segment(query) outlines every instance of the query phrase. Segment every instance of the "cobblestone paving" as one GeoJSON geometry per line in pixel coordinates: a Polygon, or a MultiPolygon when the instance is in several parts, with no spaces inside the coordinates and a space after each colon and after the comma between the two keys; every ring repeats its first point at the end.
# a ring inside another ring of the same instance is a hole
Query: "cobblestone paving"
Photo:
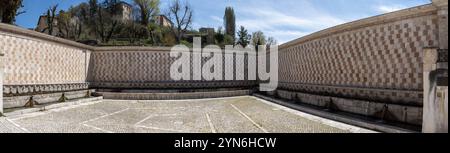
{"type": "Polygon", "coordinates": [[[247,133],[338,133],[361,132],[372,132],[360,128],[324,119],[306,114],[267,102],[258,98],[247,96],[242,97],[196,100],[164,101],[130,101],[108,100],[95,104],[68,108],[64,108],[12,117],[6,118],[0,118],[0,132],[22,132],[45,133],[174,133],[247,133]]]}

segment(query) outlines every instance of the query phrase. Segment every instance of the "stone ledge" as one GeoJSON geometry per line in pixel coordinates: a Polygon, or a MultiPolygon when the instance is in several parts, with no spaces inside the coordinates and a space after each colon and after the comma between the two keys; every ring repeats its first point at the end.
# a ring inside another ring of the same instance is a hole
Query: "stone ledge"
{"type": "Polygon", "coordinates": [[[12,25],[1,23],[0,24],[0,32],[4,32],[17,35],[20,36],[25,36],[40,39],[48,41],[66,45],[83,49],[89,50],[93,50],[95,47],[76,42],[71,40],[67,40],[62,38],[57,37],[31,30],[26,29],[12,25]]]}
{"type": "Polygon", "coordinates": [[[70,84],[44,84],[24,85],[4,85],[3,88],[3,94],[7,97],[25,95],[41,94],[46,93],[62,92],[67,91],[72,91],[88,89],[89,87],[89,83],[74,83],[70,84]]]}
{"type": "Polygon", "coordinates": [[[169,100],[190,99],[215,98],[226,97],[243,96],[252,94],[252,90],[239,90],[235,91],[223,91],[201,92],[179,93],[129,93],[107,92],[98,92],[95,94],[101,96],[105,99],[127,100],[169,100]]]}
{"type": "Polygon", "coordinates": [[[129,46],[115,46],[113,47],[95,47],[94,51],[98,52],[103,51],[101,52],[106,52],[123,51],[153,51],[157,52],[158,51],[167,52],[167,53],[171,51],[171,47],[153,47],[129,46]]]}
{"type": "MultiPolygon", "coordinates": [[[[80,91],[75,91],[63,92],[47,94],[43,94],[31,95],[24,96],[6,97],[3,98],[4,102],[4,107],[5,109],[12,108],[18,108],[22,107],[29,101],[30,97],[33,97],[33,101],[34,100],[40,104],[44,104],[49,103],[58,102],[64,93],[65,97],[69,99],[75,99],[85,97],[87,96],[88,90],[82,90],[80,91]]],[[[89,90],[91,94],[92,93],[96,91],[95,90],[89,90]]]]}
{"type": "Polygon", "coordinates": [[[357,126],[377,131],[392,133],[414,133],[418,132],[418,131],[406,129],[377,122],[370,121],[356,117],[343,114],[338,114],[316,109],[311,107],[308,107],[289,102],[283,100],[270,97],[260,94],[254,94],[253,96],[287,107],[304,112],[310,114],[333,120],[341,122],[348,124],[357,126]]]}
{"type": "Polygon", "coordinates": [[[238,88],[218,88],[214,89],[96,89],[96,92],[109,92],[128,93],[176,93],[183,93],[202,92],[210,92],[227,91],[231,91],[246,90],[248,89],[238,88]]]}
{"type": "Polygon", "coordinates": [[[7,117],[20,115],[37,112],[50,110],[53,109],[64,107],[68,107],[68,106],[84,104],[88,103],[95,102],[99,101],[103,99],[103,97],[94,97],[90,98],[87,98],[79,99],[61,103],[58,103],[46,105],[41,105],[37,106],[34,108],[26,108],[14,110],[9,110],[9,112],[4,113],[4,116],[8,116],[7,117]]]}
{"type": "Polygon", "coordinates": [[[360,115],[372,118],[383,119],[387,121],[405,123],[418,126],[422,124],[422,107],[400,105],[398,104],[392,104],[369,101],[351,99],[317,95],[298,92],[285,91],[281,90],[278,90],[274,93],[268,94],[271,95],[298,103],[306,104],[339,111],[360,115]]]}
{"type": "Polygon", "coordinates": [[[236,88],[240,87],[247,88],[251,88],[258,84],[257,83],[256,81],[239,81],[235,82],[231,81],[210,81],[212,82],[198,81],[187,82],[181,81],[169,81],[165,82],[163,81],[159,81],[161,82],[145,83],[132,83],[122,82],[124,83],[118,82],[94,82],[90,83],[90,87],[92,88],[119,89],[192,89],[215,88],[229,88],[233,87],[236,88]]]}
{"type": "Polygon", "coordinates": [[[417,106],[423,106],[423,91],[419,90],[404,90],[372,88],[356,87],[337,86],[323,85],[319,85],[305,84],[289,82],[280,82],[278,89],[282,90],[286,90],[296,92],[311,93],[309,94],[324,95],[356,99],[374,101],[381,101],[398,104],[417,106]]]}

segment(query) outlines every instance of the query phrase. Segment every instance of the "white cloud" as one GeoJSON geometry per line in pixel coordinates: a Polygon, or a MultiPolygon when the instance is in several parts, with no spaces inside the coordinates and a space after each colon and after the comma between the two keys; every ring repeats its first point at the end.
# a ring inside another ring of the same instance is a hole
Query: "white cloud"
{"type": "Polygon", "coordinates": [[[255,31],[260,30],[267,34],[265,36],[272,36],[278,39],[281,44],[286,42],[326,28],[345,23],[345,21],[327,14],[320,13],[308,14],[304,14],[300,15],[295,13],[290,12],[289,14],[284,13],[280,11],[271,9],[270,7],[265,9],[250,9],[240,10],[239,14],[244,14],[252,17],[248,17],[240,18],[237,22],[238,26],[242,25],[251,31],[255,31]]]}
{"type": "MultiPolygon", "coordinates": [[[[271,1],[248,0],[234,3],[230,1],[230,5],[217,2],[212,3],[222,6],[225,5],[234,7],[236,15],[237,26],[244,26],[251,33],[260,30],[264,32],[268,36],[274,37],[281,43],[287,42],[318,31],[358,19],[382,13],[385,13],[400,10],[410,6],[407,4],[401,4],[389,2],[376,2],[376,0],[354,4],[356,5],[362,5],[356,9],[352,6],[347,8],[337,9],[328,9],[333,7],[331,3],[330,4],[322,5],[318,3],[307,0],[288,0],[281,2],[275,1],[271,1]]],[[[217,27],[223,26],[223,11],[221,10],[214,13],[208,14],[211,12],[202,12],[203,16],[202,19],[208,19],[206,20],[196,20],[204,26],[217,27]]],[[[206,2],[198,2],[203,4],[211,1],[203,0],[206,2]]],[[[337,5],[342,7],[339,0],[337,5]]]]}
{"type": "Polygon", "coordinates": [[[285,14],[281,12],[274,10],[263,9],[260,9],[256,10],[244,10],[243,13],[250,14],[254,17],[251,19],[243,20],[246,22],[255,22],[255,20],[261,21],[259,22],[264,24],[260,26],[286,25],[294,25],[298,26],[303,25],[310,25],[311,21],[285,14]]]}
{"type": "Polygon", "coordinates": [[[398,5],[391,6],[381,5],[383,6],[379,6],[376,8],[378,12],[383,13],[388,13],[404,9],[406,7],[398,5]]]}
{"type": "Polygon", "coordinates": [[[210,16],[210,17],[214,22],[223,23],[223,18],[216,16],[210,16]]]}
{"type": "Polygon", "coordinates": [[[282,44],[295,39],[305,36],[311,33],[312,32],[307,32],[295,30],[275,30],[273,31],[265,31],[268,36],[271,36],[277,39],[279,44],[282,44]]]}

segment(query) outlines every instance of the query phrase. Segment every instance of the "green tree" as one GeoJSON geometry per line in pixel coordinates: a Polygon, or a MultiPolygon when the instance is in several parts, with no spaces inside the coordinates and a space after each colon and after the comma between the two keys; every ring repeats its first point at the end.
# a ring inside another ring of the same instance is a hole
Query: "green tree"
{"type": "Polygon", "coordinates": [[[261,45],[265,45],[266,43],[266,37],[262,31],[257,31],[253,33],[252,36],[252,43],[254,46],[261,45]]]}
{"type": "Polygon", "coordinates": [[[256,51],[258,51],[258,46],[261,45],[266,45],[267,39],[266,41],[266,37],[262,31],[256,31],[258,32],[254,32],[252,35],[252,45],[256,47],[256,51]]]}
{"type": "MultiPolygon", "coordinates": [[[[148,24],[147,28],[149,32],[149,36],[150,42],[151,43],[154,45],[160,44],[161,42],[163,30],[163,28],[155,23],[149,23],[149,26],[148,24]]],[[[170,32],[169,30],[168,32],[170,32]]]]}
{"type": "Polygon", "coordinates": [[[142,39],[144,39],[148,37],[148,30],[145,26],[133,21],[130,21],[126,23],[120,26],[123,26],[119,29],[121,29],[121,37],[124,38],[128,39],[128,40],[130,44],[134,44],[142,39]]]}
{"type": "Polygon", "coordinates": [[[134,2],[138,7],[140,13],[139,18],[140,16],[140,21],[142,25],[147,26],[149,25],[149,22],[153,16],[159,13],[159,9],[160,1],[158,0],[134,0],[134,2]]]}
{"type": "Polygon", "coordinates": [[[237,33],[238,37],[237,44],[241,45],[241,46],[245,47],[250,43],[251,39],[251,35],[249,34],[248,33],[247,29],[244,28],[246,27],[240,26],[240,28],[238,32],[237,33]]]}
{"type": "Polygon", "coordinates": [[[234,45],[235,44],[233,36],[225,34],[224,39],[223,45],[234,45]]]}
{"type": "Polygon", "coordinates": [[[216,44],[220,44],[219,45],[223,43],[224,41],[224,36],[225,38],[224,32],[222,27],[219,27],[215,35],[215,40],[216,44]]]}
{"type": "Polygon", "coordinates": [[[57,18],[58,24],[57,26],[59,30],[59,36],[63,38],[71,38],[70,33],[70,32],[69,28],[72,16],[71,16],[70,12],[66,12],[63,10],[62,9],[59,13],[57,18]]]}
{"type": "Polygon", "coordinates": [[[227,7],[225,10],[224,20],[225,34],[232,36],[233,40],[235,39],[236,29],[236,19],[234,11],[235,10],[231,7],[227,7]]]}
{"type": "Polygon", "coordinates": [[[0,20],[2,23],[13,24],[15,21],[16,16],[21,15],[19,14],[26,13],[23,11],[17,11],[21,8],[23,8],[22,2],[24,1],[22,0],[0,0],[0,20]]]}
{"type": "Polygon", "coordinates": [[[89,13],[91,17],[96,15],[99,5],[98,7],[98,1],[96,0],[89,0],[89,13]]]}
{"type": "Polygon", "coordinates": [[[172,28],[163,28],[162,31],[161,36],[162,34],[162,39],[161,41],[163,46],[172,46],[176,45],[177,41],[177,39],[173,33],[172,32],[172,28]]]}

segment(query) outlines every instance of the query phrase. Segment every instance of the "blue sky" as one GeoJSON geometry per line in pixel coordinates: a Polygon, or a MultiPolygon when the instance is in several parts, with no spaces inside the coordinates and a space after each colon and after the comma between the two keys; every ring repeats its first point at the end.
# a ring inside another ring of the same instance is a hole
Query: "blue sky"
{"type": "MultiPolygon", "coordinates": [[[[223,18],[225,7],[230,6],[234,7],[236,13],[238,26],[243,25],[252,32],[259,30],[263,31],[268,36],[273,36],[281,43],[283,43],[320,30],[347,22],[406,8],[430,3],[430,0],[188,0],[190,4],[194,9],[194,19],[193,28],[197,29],[201,27],[212,27],[217,28],[223,25],[223,18]]],[[[51,5],[58,4],[60,9],[66,9],[73,5],[88,1],[89,0],[24,0],[24,10],[27,13],[18,16],[16,24],[22,27],[29,28],[35,28],[39,15],[43,14],[51,5]]],[[[171,0],[161,0],[161,13],[166,12],[168,4],[171,0]]],[[[132,3],[132,0],[123,0],[127,2],[132,3]]]]}

